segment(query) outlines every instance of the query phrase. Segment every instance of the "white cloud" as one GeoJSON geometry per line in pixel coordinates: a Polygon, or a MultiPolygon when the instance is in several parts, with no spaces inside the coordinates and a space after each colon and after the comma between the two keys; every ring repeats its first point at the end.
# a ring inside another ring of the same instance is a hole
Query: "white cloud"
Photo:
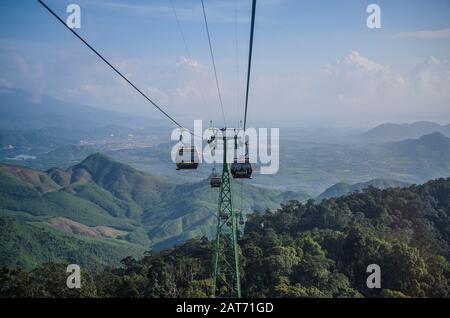
{"type": "MultiPolygon", "coordinates": [[[[334,117],[338,123],[351,118],[357,122],[363,120],[378,123],[383,121],[408,120],[450,120],[450,89],[450,66],[447,60],[431,56],[408,72],[401,72],[391,66],[367,57],[356,51],[351,51],[347,56],[335,60],[322,68],[321,76],[311,83],[308,90],[302,91],[303,99],[307,99],[309,104],[315,105],[315,113],[319,108],[323,119],[334,117]]],[[[302,107],[301,111],[306,114],[308,108],[302,107]]]]}
{"type": "Polygon", "coordinates": [[[416,68],[413,80],[414,82],[415,93],[423,97],[442,98],[446,97],[450,99],[450,66],[448,61],[444,59],[440,60],[432,55],[430,58],[417,68],[416,68]]]}
{"type": "Polygon", "coordinates": [[[407,81],[401,73],[394,71],[391,67],[372,60],[355,51],[351,51],[346,57],[337,60],[333,63],[327,65],[323,68],[323,72],[326,76],[323,85],[328,88],[328,92],[334,92],[338,103],[350,107],[362,109],[371,109],[374,101],[381,102],[394,99],[398,100],[400,95],[407,89],[407,81]]]}
{"type": "MultiPolygon", "coordinates": [[[[193,116],[209,116],[217,111],[214,107],[216,103],[216,92],[211,71],[199,61],[182,56],[177,59],[120,59],[116,58],[111,62],[152,100],[170,114],[176,114],[177,118],[193,116]]],[[[132,89],[126,82],[105,66],[99,63],[93,56],[78,57],[77,62],[71,64],[69,72],[58,74],[58,83],[50,86],[54,89],[48,94],[70,101],[120,111],[139,113],[144,113],[148,116],[156,116],[160,114],[143,97],[132,89]]],[[[225,85],[223,93],[228,95],[228,90],[225,85]]]]}
{"type": "MultiPolygon", "coordinates": [[[[448,107],[450,103],[450,66],[448,61],[440,57],[432,56],[409,72],[403,72],[372,57],[368,57],[360,51],[352,50],[347,55],[337,59],[320,69],[303,73],[294,68],[288,70],[281,68],[268,72],[257,66],[252,80],[250,101],[251,125],[262,120],[275,125],[288,121],[293,124],[310,124],[345,123],[349,125],[361,122],[375,124],[382,121],[417,120],[450,119],[448,107]]],[[[149,116],[159,116],[158,112],[120,78],[88,52],[75,51],[52,59],[35,57],[21,58],[14,54],[2,56],[1,62],[0,85],[6,81],[33,92],[43,92],[66,101],[81,103],[118,111],[145,114],[149,116]]],[[[111,62],[152,99],[178,120],[188,124],[196,118],[220,120],[220,111],[214,79],[209,60],[193,60],[183,56],[176,58],[121,58],[117,55],[111,62]]],[[[220,81],[228,122],[237,123],[242,116],[245,84],[243,75],[240,84],[240,92],[236,88],[236,75],[227,60],[218,60],[220,81]]],[[[271,62],[257,60],[259,65],[271,62]]]]}
{"type": "Polygon", "coordinates": [[[199,62],[193,59],[187,58],[189,57],[181,56],[179,60],[177,61],[176,65],[182,67],[182,66],[186,66],[196,68],[200,68],[201,66],[199,62]]]}
{"type": "Polygon", "coordinates": [[[327,75],[336,76],[357,77],[366,76],[371,74],[376,75],[389,70],[389,67],[376,62],[369,59],[363,56],[357,51],[350,51],[348,55],[341,59],[337,59],[334,63],[328,64],[322,69],[327,75]]]}
{"type": "Polygon", "coordinates": [[[396,38],[407,38],[428,39],[450,39],[450,28],[438,30],[430,31],[422,31],[406,32],[402,32],[398,33],[393,37],[396,38]]]}
{"type": "Polygon", "coordinates": [[[9,80],[3,77],[1,78],[0,79],[0,88],[11,88],[13,87],[13,83],[9,80]]]}
{"type": "Polygon", "coordinates": [[[338,64],[345,65],[355,70],[355,71],[359,71],[361,70],[365,72],[377,72],[381,71],[385,68],[384,66],[369,59],[361,55],[359,52],[355,51],[351,51],[348,55],[347,57],[340,61],[338,61],[338,64]]]}

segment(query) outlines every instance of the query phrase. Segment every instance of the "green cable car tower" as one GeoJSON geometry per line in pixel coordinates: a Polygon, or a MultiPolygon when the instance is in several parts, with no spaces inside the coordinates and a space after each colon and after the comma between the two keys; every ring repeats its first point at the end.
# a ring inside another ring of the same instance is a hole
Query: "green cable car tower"
{"type": "MultiPolygon", "coordinates": [[[[236,212],[233,208],[232,191],[232,178],[251,179],[252,169],[249,159],[248,146],[248,142],[245,143],[246,150],[244,163],[238,163],[237,158],[237,153],[234,161],[231,167],[227,161],[227,128],[220,129],[223,133],[223,166],[219,197],[219,208],[217,218],[216,240],[214,250],[213,297],[224,297],[241,298],[240,271],[240,265],[239,258],[240,250],[238,244],[238,216],[236,212]]],[[[256,5],[256,0],[252,0],[252,11],[250,37],[249,54],[247,76],[247,82],[243,131],[245,135],[247,120],[247,116],[252,58],[256,5]]],[[[238,137],[234,133],[234,150],[237,152],[238,147],[237,143],[238,137]]],[[[211,42],[210,41],[211,56],[212,54],[211,42]]],[[[242,210],[240,215],[242,219],[242,210]]]]}
{"type": "Polygon", "coordinates": [[[214,252],[214,274],[213,296],[224,298],[241,298],[240,273],[239,250],[237,239],[238,225],[238,217],[236,212],[233,208],[232,195],[232,178],[229,165],[227,161],[227,142],[226,129],[222,129],[223,135],[223,164],[222,179],[219,196],[219,208],[217,218],[217,228],[214,252]]]}

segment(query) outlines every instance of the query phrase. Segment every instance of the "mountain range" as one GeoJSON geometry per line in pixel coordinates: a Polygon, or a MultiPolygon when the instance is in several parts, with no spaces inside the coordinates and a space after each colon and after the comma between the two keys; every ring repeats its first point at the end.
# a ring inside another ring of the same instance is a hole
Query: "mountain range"
{"type": "Polygon", "coordinates": [[[330,187],[318,196],[316,197],[316,201],[320,202],[325,199],[333,198],[337,198],[351,193],[355,193],[363,190],[369,187],[373,187],[382,190],[389,188],[402,187],[406,187],[410,185],[408,183],[402,182],[396,180],[384,179],[374,179],[367,182],[363,182],[354,184],[350,184],[343,182],[338,183],[330,187]]]}
{"type": "Polygon", "coordinates": [[[160,121],[154,119],[144,118],[106,110],[80,104],[64,102],[55,98],[43,94],[37,101],[29,92],[20,89],[0,88],[0,128],[6,130],[16,130],[39,129],[51,127],[56,128],[84,130],[98,128],[108,125],[143,126],[160,126],[160,121]]]}
{"type": "MultiPolygon", "coordinates": [[[[218,189],[210,189],[208,180],[190,184],[175,184],[165,179],[141,172],[127,165],[116,162],[102,154],[93,154],[78,164],[66,169],[54,168],[44,171],[23,167],[0,164],[0,250],[2,254],[0,265],[29,267],[50,260],[60,260],[77,262],[81,265],[100,265],[115,264],[127,255],[136,256],[147,250],[169,247],[194,237],[211,237],[215,229],[218,194],[218,189]]],[[[302,201],[309,197],[305,194],[272,190],[245,185],[245,196],[241,203],[239,186],[234,187],[233,193],[236,207],[241,208],[244,213],[278,208],[280,203],[295,199],[302,201]]]]}
{"type": "MultiPolygon", "coordinates": [[[[375,179],[383,179],[396,180],[411,184],[419,184],[435,178],[450,176],[450,139],[441,133],[432,133],[418,138],[380,144],[365,144],[361,145],[347,144],[315,143],[297,144],[293,148],[292,143],[281,140],[280,153],[280,169],[276,175],[263,175],[256,173],[252,184],[285,191],[305,192],[313,196],[318,196],[326,189],[337,183],[344,182],[350,184],[365,182],[375,179]]],[[[166,177],[177,183],[190,182],[199,182],[208,177],[211,171],[209,165],[202,165],[195,174],[187,174],[175,171],[169,154],[174,144],[162,143],[147,147],[135,147],[127,149],[107,149],[102,145],[63,145],[48,151],[38,152],[20,150],[16,149],[0,151],[3,156],[0,161],[7,164],[19,162],[9,158],[22,154],[36,157],[32,159],[20,161],[20,165],[24,165],[34,168],[45,170],[58,166],[66,169],[82,160],[88,155],[101,151],[115,160],[128,164],[139,170],[155,175],[166,177]]]]}
{"type": "Polygon", "coordinates": [[[450,124],[442,125],[436,123],[424,121],[418,122],[407,124],[384,123],[366,132],[359,137],[360,141],[367,143],[383,143],[399,141],[406,139],[415,139],[428,134],[439,132],[450,138],[450,124]]]}
{"type": "MultiPolygon", "coordinates": [[[[408,183],[421,183],[440,176],[450,176],[450,167],[448,158],[450,158],[450,138],[438,132],[422,136],[418,138],[380,144],[371,144],[363,145],[316,143],[296,144],[294,148],[291,142],[280,141],[280,169],[276,175],[266,175],[256,174],[252,183],[257,183],[265,186],[282,188],[288,186],[295,191],[299,190],[313,194],[319,189],[318,194],[333,184],[352,178],[351,184],[374,179],[390,179],[402,181],[408,183]]],[[[128,162],[154,174],[163,171],[165,175],[178,179],[181,175],[172,169],[169,155],[172,144],[164,143],[153,147],[126,149],[108,153],[113,158],[122,162],[128,162]]],[[[209,173],[208,169],[201,168],[200,173],[204,177],[209,173]]]]}

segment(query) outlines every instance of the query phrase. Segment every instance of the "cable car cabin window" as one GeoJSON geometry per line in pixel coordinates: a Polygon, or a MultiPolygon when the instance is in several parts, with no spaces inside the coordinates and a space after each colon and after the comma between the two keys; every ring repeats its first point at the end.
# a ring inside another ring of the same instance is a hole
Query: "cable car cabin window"
{"type": "Polygon", "coordinates": [[[196,147],[182,147],[178,150],[176,158],[176,164],[177,170],[194,170],[198,168],[199,162],[199,153],[196,147]]]}
{"type": "Polygon", "coordinates": [[[231,172],[234,178],[239,179],[251,179],[252,173],[253,172],[251,163],[249,162],[234,162],[231,166],[231,172]]]}

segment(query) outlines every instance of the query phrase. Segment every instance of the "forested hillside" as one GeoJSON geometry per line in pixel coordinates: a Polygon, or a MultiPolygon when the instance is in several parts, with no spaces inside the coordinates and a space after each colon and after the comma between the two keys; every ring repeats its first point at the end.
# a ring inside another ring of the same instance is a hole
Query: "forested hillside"
{"type": "MultiPolygon", "coordinates": [[[[324,200],[319,205],[310,200],[304,204],[297,201],[292,201],[273,212],[252,214],[248,219],[240,243],[242,255],[242,286],[244,296],[253,297],[450,297],[450,179],[440,179],[418,186],[381,190],[372,188],[340,198],[324,200]],[[366,269],[369,264],[378,264],[381,268],[381,289],[368,289],[366,285],[367,274],[366,269]]],[[[204,238],[190,241],[174,248],[157,252],[149,252],[139,260],[129,257],[121,261],[123,266],[93,273],[84,272],[85,287],[78,292],[62,288],[60,284],[65,284],[65,268],[63,264],[48,263],[30,272],[17,269],[2,268],[0,276],[0,289],[3,296],[61,296],[76,297],[80,296],[125,297],[205,297],[211,294],[212,243],[204,238]]]]}
{"type": "MultiPolygon", "coordinates": [[[[46,171],[42,171],[18,166],[0,165],[0,266],[18,266],[30,268],[47,261],[60,261],[73,262],[84,266],[95,267],[109,265],[118,265],[122,258],[128,256],[142,256],[145,250],[166,248],[196,237],[212,237],[215,225],[218,196],[218,189],[211,189],[208,180],[187,184],[175,184],[165,179],[144,173],[124,164],[114,161],[102,154],[95,154],[88,157],[80,163],[66,170],[55,168],[46,171]]],[[[248,185],[245,189],[246,196],[242,203],[244,212],[274,208],[294,198],[301,200],[308,197],[299,193],[275,191],[248,185]]],[[[235,187],[236,204],[242,205],[239,199],[239,187],[235,187]]]]}

